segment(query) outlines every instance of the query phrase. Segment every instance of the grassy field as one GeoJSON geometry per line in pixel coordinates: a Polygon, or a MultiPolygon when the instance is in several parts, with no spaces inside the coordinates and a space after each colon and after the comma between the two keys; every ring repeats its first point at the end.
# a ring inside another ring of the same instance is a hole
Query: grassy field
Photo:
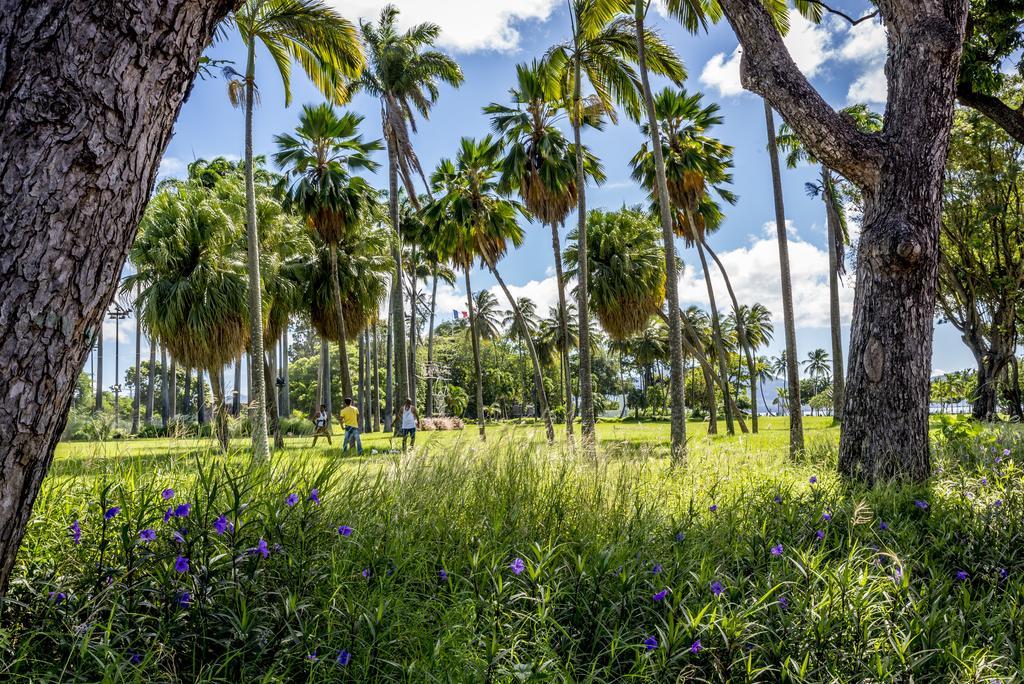
{"type": "Polygon", "coordinates": [[[0,633],[0,679],[20,681],[399,682],[641,681],[946,682],[1016,681],[1024,661],[1024,498],[1018,463],[1024,462],[1024,437],[1014,428],[936,432],[937,475],[926,486],[859,489],[834,476],[837,432],[826,418],[810,418],[807,454],[794,461],[787,456],[785,422],[768,418],[760,435],[707,436],[698,424],[690,424],[690,455],[684,468],[671,468],[665,456],[666,424],[602,423],[598,461],[544,445],[536,426],[494,426],[481,446],[473,430],[421,434],[417,451],[402,455],[386,436],[367,436],[362,459],[295,439],[268,464],[254,466],[242,443],[225,457],[198,440],[138,440],[97,444],[61,444],[23,545],[0,633]]]}

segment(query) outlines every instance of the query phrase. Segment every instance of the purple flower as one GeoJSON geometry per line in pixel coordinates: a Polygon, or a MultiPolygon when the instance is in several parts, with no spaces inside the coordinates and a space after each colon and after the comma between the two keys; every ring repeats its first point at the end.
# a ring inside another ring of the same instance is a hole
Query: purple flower
{"type": "Polygon", "coordinates": [[[774,502],[777,504],[781,504],[783,503],[783,499],[781,495],[777,493],[774,497],[774,502]]]}
{"type": "Polygon", "coordinates": [[[129,658],[130,664],[134,665],[138,665],[142,662],[142,658],[141,654],[137,653],[132,653],[129,658]]]}
{"type": "Polygon", "coordinates": [[[64,592],[56,592],[50,591],[49,596],[50,600],[55,604],[58,605],[66,600],[67,596],[64,592]]]}
{"type": "Polygon", "coordinates": [[[308,661],[313,662],[318,662],[319,660],[316,649],[312,652],[310,653],[306,657],[308,661]]]}
{"type": "Polygon", "coordinates": [[[987,487],[988,483],[987,477],[982,477],[980,481],[980,484],[987,487]]]}
{"type": "Polygon", "coordinates": [[[347,666],[351,660],[351,654],[346,650],[342,649],[337,656],[336,661],[339,666],[347,666]]]}
{"type": "Polygon", "coordinates": [[[443,569],[443,568],[439,570],[439,577],[441,581],[447,581],[448,579],[448,574],[445,569],[443,569]]]}
{"type": "Polygon", "coordinates": [[[713,595],[717,597],[721,595],[724,591],[724,587],[719,581],[715,580],[710,583],[710,589],[713,595]]]}
{"type": "Polygon", "coordinates": [[[287,496],[285,501],[288,506],[292,507],[298,503],[299,498],[297,494],[292,493],[287,496]]]}
{"type": "Polygon", "coordinates": [[[120,513],[121,509],[120,507],[115,506],[106,510],[104,514],[104,520],[110,520],[115,517],[120,513]]]}
{"type": "Polygon", "coordinates": [[[685,540],[685,535],[682,531],[680,531],[675,534],[675,539],[677,542],[681,542],[685,540]]]}
{"type": "Polygon", "coordinates": [[[339,535],[346,537],[350,536],[353,532],[352,528],[346,525],[340,525],[337,530],[339,535]]]}
{"type": "Polygon", "coordinates": [[[969,574],[963,570],[957,570],[955,573],[955,577],[956,581],[960,582],[964,582],[969,578],[969,574]]]}
{"type": "Polygon", "coordinates": [[[828,522],[832,519],[832,515],[828,512],[824,512],[822,515],[822,520],[826,522],[828,522]]]}
{"type": "Polygon", "coordinates": [[[167,488],[162,491],[161,496],[165,501],[170,499],[174,497],[176,492],[171,488],[167,488]]]}
{"type": "Polygon", "coordinates": [[[214,522],[213,525],[215,532],[219,535],[223,535],[229,530],[233,531],[233,524],[229,522],[225,514],[221,514],[214,522]]]}
{"type": "Polygon", "coordinates": [[[780,596],[777,602],[780,607],[784,610],[788,610],[789,606],[789,601],[788,597],[784,596],[780,596]]]}
{"type": "Polygon", "coordinates": [[[249,554],[254,555],[259,554],[265,559],[269,557],[270,552],[268,544],[265,539],[261,537],[258,542],[256,547],[249,549],[249,554]]]}
{"type": "Polygon", "coordinates": [[[519,575],[523,572],[525,568],[525,564],[522,559],[517,557],[511,562],[509,567],[515,575],[519,575]]]}
{"type": "Polygon", "coordinates": [[[1003,503],[1001,499],[997,499],[993,504],[993,506],[997,508],[1001,507],[1003,503]]]}
{"type": "Polygon", "coordinates": [[[80,525],[78,520],[75,520],[69,527],[69,533],[75,544],[80,544],[81,536],[81,530],[80,525]]]}
{"type": "Polygon", "coordinates": [[[183,529],[172,532],[172,539],[176,542],[180,544],[184,544],[186,540],[185,537],[186,530],[183,529]]]}
{"type": "Polygon", "coordinates": [[[928,510],[929,505],[926,501],[922,500],[915,500],[914,503],[915,507],[922,510],[928,510]]]}
{"type": "Polygon", "coordinates": [[[823,540],[825,536],[825,535],[824,531],[820,529],[816,531],[816,538],[819,540],[823,540]]]}
{"type": "Polygon", "coordinates": [[[659,644],[655,636],[652,635],[646,638],[643,643],[647,651],[651,651],[658,648],[659,644]]]}
{"type": "Polygon", "coordinates": [[[145,542],[156,541],[156,531],[150,528],[140,531],[139,536],[140,540],[145,542]]]}
{"type": "Polygon", "coordinates": [[[659,574],[662,572],[663,568],[661,564],[659,563],[654,563],[654,564],[651,570],[653,574],[659,574]]]}
{"type": "Polygon", "coordinates": [[[178,556],[175,561],[174,566],[174,570],[179,573],[187,573],[189,570],[189,559],[183,556],[178,556]]]}
{"type": "Polygon", "coordinates": [[[189,517],[191,509],[191,504],[185,503],[176,507],[174,511],[174,517],[189,517]]]}
{"type": "Polygon", "coordinates": [[[771,547],[770,551],[773,556],[781,556],[784,550],[783,545],[780,543],[771,547]]]}
{"type": "Polygon", "coordinates": [[[709,507],[709,511],[712,512],[717,512],[718,508],[717,504],[713,504],[709,507]]]}
{"type": "Polygon", "coordinates": [[[317,488],[313,488],[310,493],[309,500],[316,504],[320,504],[320,500],[318,490],[317,488]]]}
{"type": "Polygon", "coordinates": [[[361,574],[364,579],[369,579],[371,572],[368,568],[364,568],[366,569],[363,569],[361,574]]]}
{"type": "Polygon", "coordinates": [[[879,521],[878,529],[881,531],[885,531],[889,530],[889,525],[883,520],[884,521],[879,521]]]}
{"type": "Polygon", "coordinates": [[[998,572],[1000,579],[1004,580],[1008,578],[1009,574],[1008,570],[1005,568],[1000,568],[998,572]]]}
{"type": "Polygon", "coordinates": [[[812,475],[809,479],[809,483],[813,485],[817,483],[818,482],[818,478],[814,475],[812,475]]]}
{"type": "Polygon", "coordinates": [[[667,596],[668,590],[664,589],[653,595],[652,600],[655,602],[659,602],[663,600],[667,596]]]}
{"type": "Polygon", "coordinates": [[[691,646],[689,650],[691,653],[696,654],[703,650],[703,647],[700,639],[697,639],[691,646]]]}
{"type": "Polygon", "coordinates": [[[165,523],[169,522],[174,515],[174,508],[168,508],[165,512],[163,519],[165,523]]]}
{"type": "Polygon", "coordinates": [[[178,599],[178,606],[182,608],[187,608],[191,605],[192,597],[190,593],[186,591],[179,594],[178,599]]]}

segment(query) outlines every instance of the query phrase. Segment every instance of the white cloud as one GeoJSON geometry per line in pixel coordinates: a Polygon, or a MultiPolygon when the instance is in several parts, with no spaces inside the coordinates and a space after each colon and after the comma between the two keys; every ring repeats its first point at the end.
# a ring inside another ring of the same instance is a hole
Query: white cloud
{"type": "Polygon", "coordinates": [[[161,160],[158,170],[158,178],[162,179],[170,177],[182,177],[187,169],[187,163],[177,157],[167,156],[161,160]]]}
{"type": "Polygon", "coordinates": [[[356,0],[345,2],[330,0],[332,4],[345,16],[351,19],[376,20],[382,8],[388,4],[396,4],[400,10],[399,25],[403,29],[428,20],[441,26],[439,44],[454,51],[469,52],[480,50],[494,50],[507,51],[516,49],[520,43],[520,23],[532,21],[542,22],[548,19],[557,4],[557,0],[445,0],[441,3],[434,0],[356,0]]]}
{"type": "Polygon", "coordinates": [[[839,59],[860,65],[863,71],[853,81],[848,88],[847,99],[851,103],[886,104],[887,86],[884,70],[887,53],[887,32],[880,22],[868,21],[852,27],[848,32],[846,39],[837,52],[839,59]]]}
{"type": "Polygon", "coordinates": [[[848,91],[847,98],[850,103],[885,104],[887,100],[887,84],[884,71],[884,64],[880,64],[869,69],[852,82],[848,91]]]}
{"type": "MultiPolygon", "coordinates": [[[[526,297],[535,301],[538,315],[542,317],[547,316],[549,308],[556,307],[558,295],[555,276],[550,276],[540,280],[531,280],[521,285],[505,281],[514,298],[526,297]]],[[[453,287],[441,282],[438,286],[436,324],[452,319],[454,310],[460,312],[468,309],[464,287],[453,287]]],[[[499,301],[501,308],[509,309],[508,301],[500,287],[496,284],[487,288],[499,301]]],[[[480,278],[483,274],[478,271],[472,274],[474,278],[480,278]]],[[[460,276],[459,285],[463,282],[460,276]]],[[[474,285],[474,291],[478,286],[474,285]]]]}
{"type": "MultiPolygon", "coordinates": [[[[749,246],[718,253],[728,273],[738,301],[742,304],[761,303],[771,311],[778,336],[782,333],[783,316],[778,248],[774,221],[764,225],[764,237],[755,237],[749,246]]],[[[788,222],[790,228],[789,255],[796,325],[800,327],[827,327],[829,323],[828,255],[824,250],[800,239],[788,222]]],[[[696,304],[706,308],[708,304],[707,289],[703,274],[699,269],[699,261],[694,253],[683,253],[686,264],[680,280],[680,300],[683,305],[696,304]]],[[[724,281],[710,257],[711,281],[715,291],[716,303],[721,311],[730,311],[732,307],[724,281]]],[[[854,295],[853,278],[848,275],[840,285],[840,311],[843,324],[849,325],[854,295]]]]}
{"type": "MultiPolygon", "coordinates": [[[[790,15],[791,29],[783,40],[795,63],[808,78],[812,78],[818,74],[822,66],[833,56],[832,43],[832,35],[828,24],[814,24],[791,10],[790,15]]],[[[727,58],[725,52],[715,54],[705,65],[700,76],[700,82],[707,87],[716,88],[720,96],[734,96],[743,92],[740,77],[740,64],[742,49],[738,46],[727,58]]]]}

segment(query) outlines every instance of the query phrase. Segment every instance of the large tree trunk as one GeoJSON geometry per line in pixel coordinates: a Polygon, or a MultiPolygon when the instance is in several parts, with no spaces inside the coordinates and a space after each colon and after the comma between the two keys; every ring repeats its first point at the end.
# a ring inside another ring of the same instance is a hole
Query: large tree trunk
{"type": "Polygon", "coordinates": [[[274,449],[284,449],[284,440],[280,425],[280,417],[278,409],[278,401],[276,395],[278,389],[276,383],[277,372],[275,366],[266,359],[268,355],[272,360],[276,352],[275,346],[269,349],[264,359],[265,392],[268,399],[268,430],[273,439],[274,449]]]}
{"type": "Polygon", "coordinates": [[[127,3],[92,0],[4,0],[0,5],[0,298],[0,483],[0,593],[6,589],[24,530],[66,419],[76,382],[95,330],[111,300],[177,114],[214,27],[232,6],[227,0],[137,0],[127,3]]]}
{"type": "Polygon", "coordinates": [[[182,411],[184,415],[190,414],[192,409],[192,369],[187,367],[184,377],[184,386],[182,411]]]}
{"type": "Polygon", "coordinates": [[[1016,356],[1012,354],[1011,355],[1007,371],[1007,397],[1008,411],[1010,419],[1019,423],[1024,417],[1024,405],[1022,405],[1022,397],[1019,374],[1019,364],[1016,356]]]}
{"type": "Polygon", "coordinates": [[[541,414],[545,423],[546,434],[548,443],[553,445],[555,438],[555,434],[543,382],[543,374],[536,349],[528,332],[526,321],[518,304],[508,288],[493,262],[487,263],[509,302],[518,325],[524,333],[525,342],[528,349],[533,367],[533,375],[535,392],[540,404],[541,414]]]}
{"type": "Polygon", "coordinates": [[[338,274],[337,247],[336,243],[330,243],[329,248],[331,267],[331,287],[335,308],[335,314],[338,318],[340,335],[339,344],[340,367],[342,384],[342,391],[343,397],[352,397],[352,387],[347,350],[348,335],[344,316],[343,305],[338,274]]]}
{"type": "Polygon", "coordinates": [[[777,145],[773,112],[766,99],[764,105],[773,188],[777,239],[779,252],[787,367],[787,381],[790,424],[790,455],[796,456],[802,453],[804,449],[802,402],[800,395],[799,376],[799,363],[796,344],[795,321],[788,247],[788,238],[777,145]]]}
{"type": "Polygon", "coordinates": [[[151,425],[155,407],[154,403],[155,389],[154,387],[156,375],[156,358],[157,344],[153,339],[149,339],[149,363],[147,385],[147,390],[145,414],[144,421],[147,426],[151,425]]]}
{"type": "Polygon", "coordinates": [[[324,404],[328,415],[327,420],[327,427],[329,429],[333,421],[331,375],[331,368],[330,351],[328,341],[322,338],[321,342],[320,357],[321,371],[320,394],[320,403],[324,404]]]}
{"type": "Polygon", "coordinates": [[[472,288],[470,278],[471,265],[466,264],[464,268],[469,318],[470,334],[474,360],[474,367],[476,390],[477,415],[479,424],[479,435],[481,440],[486,440],[485,427],[485,420],[482,383],[483,379],[481,365],[479,337],[474,309],[472,288]]]}
{"type": "Polygon", "coordinates": [[[241,393],[242,357],[240,353],[238,357],[234,362],[233,387],[231,411],[232,415],[237,417],[240,413],[241,401],[240,397],[241,393]]]}
{"type": "Polygon", "coordinates": [[[411,248],[413,264],[410,275],[411,286],[410,299],[410,311],[408,336],[408,371],[410,394],[415,406],[418,386],[416,368],[417,307],[417,280],[415,266],[416,248],[414,244],[411,248]]]}
{"type": "Polygon", "coordinates": [[[646,62],[644,18],[648,4],[645,0],[635,0],[635,17],[638,47],[638,62],[645,106],[656,170],[656,194],[658,201],[666,269],[666,297],[668,313],[671,411],[670,432],[672,462],[680,462],[685,458],[686,438],[685,375],[678,295],[678,278],[675,249],[675,242],[671,216],[671,203],[668,191],[665,165],[659,128],[646,62]]]}
{"type": "Polygon", "coordinates": [[[372,373],[371,382],[372,392],[371,401],[372,423],[372,431],[376,432],[380,430],[380,395],[379,372],[379,352],[378,325],[376,319],[372,325],[372,373]]]}
{"type": "Polygon", "coordinates": [[[204,372],[201,368],[196,371],[197,380],[196,384],[197,390],[197,417],[199,425],[205,425],[207,421],[206,410],[206,402],[205,387],[204,372]]]}
{"type": "Polygon", "coordinates": [[[170,362],[170,373],[169,388],[170,392],[168,408],[169,415],[168,416],[170,420],[174,420],[177,416],[178,406],[177,375],[178,377],[177,363],[176,359],[172,356],[170,362]]]}
{"type": "MultiPolygon", "coordinates": [[[[709,299],[710,312],[712,325],[712,342],[718,366],[718,370],[725,392],[729,395],[729,377],[720,321],[713,285],[710,278],[710,273],[704,252],[702,240],[696,239],[696,246],[703,272],[709,299]]],[[[728,402],[724,402],[724,409],[728,434],[734,434],[733,414],[728,402]]],[[[686,214],[692,228],[693,224],[692,218],[686,214]]]]}
{"type": "Polygon", "coordinates": [[[826,208],[826,218],[829,259],[830,320],[832,351],[833,417],[836,424],[842,421],[842,409],[845,392],[845,378],[841,332],[841,322],[839,306],[839,275],[844,267],[840,259],[841,243],[844,239],[840,229],[839,208],[834,205],[833,190],[834,181],[828,168],[822,165],[822,194],[826,208]]]}
{"type": "Polygon", "coordinates": [[[405,321],[403,283],[404,274],[402,260],[398,186],[398,161],[396,143],[385,124],[385,137],[389,160],[389,205],[390,219],[395,236],[391,242],[392,259],[395,265],[391,286],[390,309],[390,326],[393,351],[391,362],[394,368],[394,385],[391,391],[392,406],[400,405],[409,397],[408,364],[404,332],[405,321]]]}
{"type": "Polygon", "coordinates": [[[161,418],[162,428],[166,431],[168,426],[170,406],[168,368],[166,349],[161,344],[160,348],[161,368],[161,418]]]}
{"type": "Polygon", "coordinates": [[[288,418],[291,414],[290,391],[290,383],[289,368],[290,364],[289,339],[288,326],[286,325],[282,332],[282,342],[281,361],[283,385],[281,399],[281,415],[288,418]]]}
{"type": "MultiPolygon", "coordinates": [[[[438,285],[438,277],[435,269],[433,277],[431,300],[429,319],[427,347],[427,365],[432,371],[433,359],[434,327],[435,322],[437,287],[438,285]]],[[[434,379],[428,376],[427,381],[427,394],[425,400],[426,416],[432,417],[434,412],[434,403],[433,399],[434,383],[434,379]]],[[[433,371],[429,374],[433,376],[433,371]]]]}
{"type": "Polygon", "coordinates": [[[564,402],[567,437],[571,442],[574,431],[573,419],[571,370],[569,362],[568,325],[568,319],[561,251],[557,224],[551,224],[552,246],[554,255],[558,297],[559,325],[562,344],[561,355],[561,361],[564,389],[564,402]]]}
{"type": "Polygon", "coordinates": [[[253,133],[253,111],[255,95],[255,37],[251,36],[247,48],[245,87],[245,111],[244,154],[246,201],[247,263],[249,285],[250,351],[256,363],[250,363],[252,395],[249,396],[250,416],[252,423],[253,458],[257,461],[269,458],[269,448],[267,417],[267,399],[265,391],[262,298],[259,251],[259,243],[254,186],[253,133]]]}
{"type": "MultiPolygon", "coordinates": [[[[576,150],[576,177],[578,201],[577,211],[578,225],[578,266],[577,271],[579,383],[581,426],[581,433],[584,449],[591,454],[596,454],[595,427],[595,420],[591,366],[589,330],[589,292],[588,288],[589,274],[586,214],[586,179],[584,169],[584,152],[581,140],[581,123],[578,114],[581,110],[581,70],[580,59],[575,61],[574,98],[574,107],[577,113],[572,119],[574,139],[576,150]]],[[[578,39],[574,30],[574,40],[578,39]]]]}
{"type": "Polygon", "coordinates": [[[390,317],[386,329],[385,378],[384,427],[384,431],[394,431],[397,429],[395,425],[395,418],[393,414],[396,404],[396,400],[394,396],[394,385],[392,381],[393,375],[393,349],[392,320],[390,317]]]}
{"type": "Polygon", "coordinates": [[[756,434],[758,430],[757,383],[756,366],[752,346],[747,335],[742,313],[727,271],[718,256],[705,241],[704,246],[716,264],[723,277],[733,308],[736,324],[739,344],[744,353],[750,379],[751,423],[752,432],[756,434]]]}

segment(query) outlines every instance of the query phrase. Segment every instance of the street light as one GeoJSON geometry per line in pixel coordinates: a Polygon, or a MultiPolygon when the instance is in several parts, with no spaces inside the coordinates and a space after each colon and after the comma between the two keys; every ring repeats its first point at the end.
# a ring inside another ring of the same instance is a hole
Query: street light
{"type": "Polygon", "coordinates": [[[115,430],[119,429],[119,397],[121,388],[119,372],[119,325],[120,321],[126,318],[131,314],[131,310],[123,307],[115,301],[113,304],[113,310],[108,313],[108,317],[115,321],[115,382],[110,388],[114,394],[114,406],[115,430]]]}

